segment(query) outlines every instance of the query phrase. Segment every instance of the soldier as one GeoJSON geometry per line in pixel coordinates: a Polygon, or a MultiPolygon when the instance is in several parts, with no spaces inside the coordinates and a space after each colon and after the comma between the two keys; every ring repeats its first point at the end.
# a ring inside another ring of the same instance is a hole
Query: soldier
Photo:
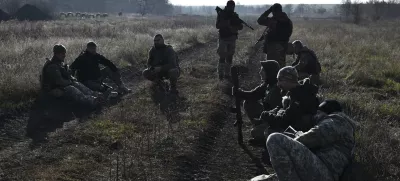
{"type": "Polygon", "coordinates": [[[160,34],[157,34],[154,38],[154,45],[149,52],[147,64],[148,68],[143,71],[143,76],[147,79],[151,81],[156,82],[160,81],[162,78],[166,78],[170,80],[171,87],[169,92],[177,94],[178,93],[177,88],[177,81],[180,75],[180,70],[179,65],[177,61],[177,55],[172,46],[164,44],[164,37],[160,34]]]}
{"type": "Polygon", "coordinates": [[[230,78],[230,69],[232,64],[236,46],[236,41],[238,38],[238,31],[243,29],[243,25],[240,20],[238,14],[234,12],[235,6],[235,2],[231,0],[227,2],[227,4],[223,11],[219,12],[217,18],[216,27],[219,31],[219,39],[217,52],[220,58],[218,65],[218,71],[219,79],[222,80],[225,78],[230,78]]]}
{"type": "MultiPolygon", "coordinates": [[[[258,135],[264,134],[264,139],[274,132],[282,132],[289,126],[293,126],[296,130],[305,131],[311,128],[315,124],[311,118],[316,114],[319,102],[317,97],[318,89],[315,85],[311,84],[309,78],[298,82],[298,75],[296,69],[290,66],[288,66],[281,69],[278,73],[277,77],[278,81],[277,85],[281,88],[282,95],[286,95],[282,99],[282,104],[278,107],[272,110],[266,110],[261,113],[260,119],[255,120],[256,127],[253,134],[258,135]]],[[[265,144],[255,140],[255,144],[258,146],[265,146],[265,144]]]]}
{"type": "Polygon", "coordinates": [[[47,95],[57,98],[66,98],[67,100],[71,100],[80,104],[87,106],[91,108],[97,108],[104,99],[106,95],[101,94],[97,94],[75,80],[71,75],[68,70],[66,65],[64,65],[64,61],[66,54],[66,48],[62,45],[55,45],[53,48],[53,55],[52,59],[47,61],[44,66],[40,78],[41,86],[41,90],[47,95]]]}
{"type": "Polygon", "coordinates": [[[299,79],[303,79],[309,77],[311,81],[311,83],[318,85],[320,84],[320,78],[321,66],[315,53],[301,42],[300,40],[294,40],[292,44],[294,49],[294,53],[297,55],[296,60],[292,65],[296,68],[299,74],[299,79]]]}
{"type": "Polygon", "coordinates": [[[281,4],[276,3],[261,15],[257,21],[259,25],[268,26],[268,33],[264,39],[264,46],[263,50],[267,55],[267,60],[277,60],[281,67],[286,67],[286,53],[289,42],[290,36],[291,38],[293,28],[292,21],[288,18],[287,14],[283,12],[281,4]],[[273,17],[268,17],[270,13],[272,13],[273,17]]]}
{"type": "MultiPolygon", "coordinates": [[[[120,94],[125,94],[131,92],[131,90],[125,87],[121,79],[120,73],[117,67],[109,60],[100,54],[97,53],[97,45],[93,42],[89,42],[85,51],[80,54],[71,65],[70,67],[74,75],[77,70],[77,75],[78,81],[82,83],[93,91],[104,92],[109,88],[103,84],[103,80],[107,78],[111,79],[118,87],[117,91],[120,94]],[[106,68],[100,69],[99,64],[106,66],[106,68]]],[[[115,94],[115,92],[112,93],[115,94]]]]}
{"type": "MultiPolygon", "coordinates": [[[[254,125],[256,118],[259,118],[262,112],[271,110],[277,107],[282,104],[282,98],[280,89],[277,85],[277,76],[279,69],[279,63],[273,60],[268,61],[261,61],[261,65],[260,74],[262,80],[262,84],[250,91],[245,91],[241,89],[238,89],[238,92],[233,92],[233,95],[245,101],[244,102],[243,107],[250,120],[254,125]],[[262,99],[262,104],[258,103],[262,99]]],[[[250,144],[256,144],[256,142],[263,144],[265,144],[265,140],[264,131],[268,126],[268,124],[262,124],[262,125],[255,127],[251,132],[253,138],[249,140],[250,144]]]]}
{"type": "Polygon", "coordinates": [[[327,100],[320,105],[318,113],[316,117],[317,125],[306,132],[297,132],[296,136],[288,136],[284,134],[278,133],[271,134],[268,138],[266,143],[269,154],[270,153],[272,165],[276,173],[271,175],[262,175],[254,178],[250,181],[291,181],[296,180],[323,181],[338,181],[346,168],[352,160],[355,144],[355,132],[358,124],[342,112],[342,108],[338,102],[334,100],[327,100]]]}

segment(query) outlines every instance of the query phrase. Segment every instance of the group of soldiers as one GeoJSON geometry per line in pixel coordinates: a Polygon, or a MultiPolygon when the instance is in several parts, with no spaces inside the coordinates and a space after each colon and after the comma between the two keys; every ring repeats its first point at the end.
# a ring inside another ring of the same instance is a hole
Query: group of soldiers
{"type": "MultiPolygon", "coordinates": [[[[265,35],[263,51],[266,55],[266,60],[261,61],[260,75],[262,80],[261,84],[252,90],[233,89],[232,94],[237,98],[244,100],[243,106],[253,126],[251,133],[250,145],[264,147],[264,161],[272,166],[277,173],[270,175],[261,175],[252,179],[252,181],[270,180],[291,181],[295,180],[328,181],[338,181],[345,168],[352,160],[355,142],[354,134],[357,123],[344,114],[340,103],[335,100],[326,100],[321,102],[317,95],[319,91],[321,66],[315,53],[299,40],[289,43],[293,28],[292,22],[282,10],[282,6],[276,3],[263,13],[257,20],[258,24],[265,26],[269,29],[265,35]],[[286,66],[286,57],[288,48],[293,48],[296,59],[290,66],[286,66]]],[[[62,45],[54,45],[53,50],[54,56],[44,64],[41,75],[41,87],[43,92],[50,96],[57,98],[63,97],[68,100],[78,102],[91,108],[95,109],[111,98],[131,92],[122,82],[120,70],[109,60],[96,52],[97,45],[93,42],[88,42],[85,50],[81,53],[70,66],[65,64],[66,48],[62,45]],[[104,83],[105,78],[110,79],[116,86],[115,88],[104,83]],[[106,68],[100,69],[100,64],[106,68]]],[[[219,31],[219,40],[217,52],[220,58],[217,69],[219,80],[231,79],[230,70],[235,52],[236,42],[238,38],[238,31],[242,30],[243,26],[238,14],[234,12],[235,8],[235,1],[229,0],[224,10],[217,15],[216,27],[219,31]]],[[[154,44],[151,48],[148,55],[147,67],[142,73],[145,78],[154,82],[158,82],[168,78],[171,85],[169,91],[178,95],[177,82],[180,75],[180,69],[177,55],[171,45],[165,45],[162,34],[156,34],[154,38],[154,44]]]]}
{"type": "MultiPolygon", "coordinates": [[[[263,82],[254,89],[248,91],[233,88],[232,93],[237,99],[244,100],[243,107],[253,126],[251,133],[250,145],[264,148],[263,157],[263,162],[272,165],[276,173],[269,175],[262,175],[255,177],[250,181],[298,181],[302,180],[313,181],[338,181],[346,168],[351,162],[353,155],[355,140],[354,134],[357,126],[356,122],[351,119],[344,113],[340,103],[335,100],[326,100],[321,102],[317,95],[319,90],[321,66],[315,53],[299,40],[289,43],[293,29],[293,25],[287,14],[283,12],[281,4],[275,3],[257,19],[258,24],[268,27],[264,36],[264,44],[263,51],[266,55],[266,60],[261,61],[261,68],[259,73],[263,82]],[[286,56],[290,47],[296,56],[295,60],[290,66],[286,66],[286,56]]],[[[218,67],[218,76],[220,80],[227,79],[231,77],[229,72],[235,51],[236,40],[238,39],[238,31],[242,30],[243,26],[237,13],[234,12],[236,2],[229,0],[223,12],[218,14],[216,26],[219,31],[219,41],[217,53],[220,57],[218,67]]]]}
{"type": "MultiPolygon", "coordinates": [[[[64,61],[66,56],[66,49],[63,45],[58,44],[53,47],[53,57],[47,60],[42,69],[40,77],[41,89],[42,93],[53,98],[76,103],[91,110],[95,110],[102,107],[108,100],[130,93],[132,90],[126,87],[122,80],[120,71],[113,62],[97,52],[97,45],[93,41],[86,44],[86,49],[80,54],[71,65],[67,65],[64,61]],[[108,78],[116,87],[111,86],[104,81],[108,78]],[[101,64],[105,68],[100,68],[101,64]]],[[[180,73],[179,65],[178,65],[176,53],[172,47],[164,43],[164,37],[159,34],[154,37],[154,46],[150,49],[148,59],[148,68],[143,71],[143,75],[146,79],[157,82],[165,78],[170,80],[170,92],[177,94],[176,84],[180,73]]]]}

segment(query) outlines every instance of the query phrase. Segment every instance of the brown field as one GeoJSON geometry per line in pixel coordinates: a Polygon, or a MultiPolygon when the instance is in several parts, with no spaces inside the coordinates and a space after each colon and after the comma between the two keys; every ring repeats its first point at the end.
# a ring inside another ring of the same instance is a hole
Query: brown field
{"type": "MultiPolygon", "coordinates": [[[[162,17],[140,18],[109,18],[101,21],[91,20],[62,20],[47,22],[0,22],[0,77],[0,180],[107,180],[111,179],[130,180],[244,180],[256,176],[255,167],[237,144],[235,128],[231,125],[235,118],[227,110],[232,103],[231,97],[226,94],[230,86],[217,80],[216,67],[218,58],[216,54],[217,34],[214,25],[215,18],[191,16],[168,19],[162,17]],[[125,97],[121,102],[86,120],[71,122],[49,135],[49,142],[36,147],[29,147],[30,140],[23,135],[28,118],[27,111],[39,92],[38,78],[41,67],[46,57],[50,58],[52,46],[56,43],[61,43],[67,46],[67,59],[69,63],[77,56],[89,39],[99,43],[99,52],[112,60],[125,70],[124,79],[133,89],[133,93],[125,97]],[[139,76],[133,76],[131,72],[137,72],[144,68],[148,50],[152,43],[152,36],[157,33],[162,33],[168,41],[178,50],[184,72],[178,83],[179,89],[183,97],[176,112],[160,112],[152,97],[151,84],[139,76]],[[108,149],[115,142],[121,143],[122,148],[118,150],[108,149]],[[12,116],[2,116],[3,112],[12,116]]],[[[356,161],[364,167],[365,172],[355,172],[354,175],[371,175],[370,180],[400,180],[400,46],[400,23],[396,21],[385,21],[374,24],[354,25],[331,20],[316,20],[308,21],[296,20],[292,40],[301,38],[310,48],[315,50],[322,64],[324,85],[320,90],[321,97],[339,99],[345,104],[347,113],[360,123],[361,127],[357,134],[356,161]]],[[[263,31],[262,27],[255,24],[255,17],[245,17],[246,21],[250,22],[257,31],[244,30],[239,37],[235,62],[249,67],[252,73],[246,76],[243,82],[245,88],[249,89],[260,81],[257,72],[259,56],[249,56],[250,49],[263,31]]],[[[250,127],[247,124],[244,132],[247,138],[250,127]]],[[[288,56],[288,63],[293,62],[292,58],[288,56]]],[[[255,153],[260,150],[252,149],[255,153]]]]}

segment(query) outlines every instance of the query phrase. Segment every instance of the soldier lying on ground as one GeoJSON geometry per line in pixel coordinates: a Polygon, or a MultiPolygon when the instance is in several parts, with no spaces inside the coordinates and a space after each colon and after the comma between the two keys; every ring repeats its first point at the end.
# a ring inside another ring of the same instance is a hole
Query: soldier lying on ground
{"type": "Polygon", "coordinates": [[[97,45],[93,42],[89,42],[85,51],[80,54],[71,65],[70,67],[74,75],[77,70],[77,75],[78,81],[82,83],[93,91],[104,92],[109,88],[103,85],[103,80],[107,78],[111,79],[118,87],[117,91],[120,94],[125,94],[131,92],[131,90],[125,87],[121,79],[120,73],[117,67],[109,60],[100,54],[97,53],[97,45]],[[106,68],[100,69],[99,64],[106,66],[106,68]]]}
{"type": "Polygon", "coordinates": [[[227,4],[223,11],[218,14],[216,23],[216,27],[219,31],[219,35],[218,46],[217,52],[220,58],[217,69],[218,71],[219,80],[223,80],[225,78],[229,79],[231,75],[230,74],[230,69],[233,61],[233,57],[235,53],[236,45],[236,41],[238,38],[238,31],[243,29],[243,25],[240,20],[238,14],[234,12],[235,8],[235,2],[231,0],[227,2],[227,4]]]}
{"type": "Polygon", "coordinates": [[[62,45],[55,45],[53,48],[53,52],[54,54],[51,60],[48,60],[45,64],[42,70],[41,76],[41,90],[47,95],[51,96],[55,98],[65,98],[67,99],[88,107],[88,108],[93,109],[99,106],[101,102],[105,99],[108,94],[97,93],[91,90],[80,83],[76,81],[75,77],[72,77],[66,65],[64,65],[64,61],[66,54],[66,48],[62,45]]]}
{"type": "Polygon", "coordinates": [[[309,79],[305,79],[301,81],[298,81],[298,75],[296,69],[290,66],[288,66],[283,68],[279,71],[277,76],[278,82],[277,84],[281,89],[284,96],[281,106],[269,111],[263,111],[258,121],[256,121],[260,128],[255,128],[260,133],[253,133],[258,135],[263,134],[265,135],[264,139],[256,143],[261,146],[265,146],[265,139],[273,132],[282,132],[289,126],[291,126],[297,130],[305,131],[311,128],[316,123],[313,123],[312,118],[317,111],[319,101],[317,97],[318,89],[315,85],[311,84],[309,79]],[[267,124],[268,129],[263,129],[267,126],[263,124],[267,124]]]}
{"type": "Polygon", "coordinates": [[[357,123],[344,114],[340,105],[336,100],[329,100],[323,102],[319,107],[318,115],[315,117],[318,124],[311,129],[304,133],[300,132],[296,137],[290,137],[284,134],[278,133],[271,134],[268,138],[266,145],[271,158],[271,162],[276,174],[268,175],[263,175],[253,178],[251,181],[338,181],[346,168],[351,161],[353,154],[355,143],[355,132],[357,123]]]}
{"type": "MultiPolygon", "coordinates": [[[[268,61],[261,61],[260,75],[262,79],[262,84],[250,91],[245,91],[241,89],[238,89],[238,92],[233,92],[233,95],[245,101],[243,107],[251,122],[254,124],[255,120],[260,117],[262,112],[271,110],[281,105],[282,100],[281,91],[277,84],[277,76],[279,69],[279,63],[273,60],[268,61]],[[258,101],[262,100],[262,104],[258,101]]],[[[250,140],[251,145],[257,139],[260,143],[265,141],[264,135],[264,131],[268,126],[268,124],[262,124],[251,131],[253,139],[250,140]]]]}
{"type": "Polygon", "coordinates": [[[291,37],[293,28],[292,22],[287,15],[287,14],[282,11],[282,7],[280,3],[276,3],[262,14],[257,21],[259,25],[267,26],[269,28],[268,33],[264,40],[264,47],[263,51],[267,54],[267,60],[276,60],[280,65],[282,67],[286,66],[286,53],[290,37],[291,37]],[[273,17],[267,17],[272,13],[273,17]]]}
{"type": "Polygon", "coordinates": [[[318,85],[320,84],[320,78],[321,66],[315,53],[301,42],[301,41],[297,40],[292,43],[294,49],[294,53],[297,55],[296,60],[292,65],[296,68],[299,74],[299,79],[303,79],[309,77],[311,81],[311,83],[318,85]]]}
{"type": "Polygon", "coordinates": [[[172,47],[172,46],[164,44],[164,39],[161,34],[157,34],[154,38],[154,45],[149,52],[147,66],[149,67],[143,71],[143,76],[147,79],[151,81],[156,82],[160,81],[162,78],[166,78],[170,80],[171,85],[170,90],[173,93],[178,93],[177,88],[177,81],[180,75],[179,65],[178,65],[176,53],[172,47]]]}

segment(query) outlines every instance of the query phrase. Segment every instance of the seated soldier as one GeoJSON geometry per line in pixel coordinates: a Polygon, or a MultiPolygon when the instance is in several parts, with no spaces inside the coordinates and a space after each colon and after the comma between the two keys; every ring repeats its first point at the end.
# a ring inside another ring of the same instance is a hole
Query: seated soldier
{"type": "Polygon", "coordinates": [[[296,180],[313,181],[338,181],[346,168],[350,163],[352,159],[355,145],[355,134],[357,123],[344,114],[340,105],[336,100],[326,100],[319,107],[319,111],[315,117],[317,124],[311,129],[304,133],[298,132],[295,137],[279,133],[272,134],[268,137],[266,145],[271,158],[271,162],[276,174],[266,175],[261,175],[252,179],[251,181],[292,181],[296,180]]]}
{"type": "Polygon", "coordinates": [[[171,86],[170,91],[173,93],[178,93],[177,88],[177,81],[180,74],[179,66],[177,62],[177,58],[176,53],[171,45],[165,45],[163,35],[157,34],[154,38],[154,45],[149,52],[147,66],[149,67],[143,71],[143,76],[147,79],[154,82],[158,82],[163,78],[169,79],[171,86]]]}
{"type": "Polygon", "coordinates": [[[297,69],[299,75],[299,79],[301,80],[309,77],[312,83],[316,85],[320,85],[320,78],[321,66],[315,53],[315,52],[308,48],[307,46],[303,45],[301,41],[297,40],[295,40],[292,44],[294,49],[294,53],[297,55],[296,60],[292,65],[293,66],[297,69]]]}
{"type": "MultiPolygon", "coordinates": [[[[277,84],[277,74],[279,70],[279,65],[277,61],[271,60],[266,61],[261,61],[261,65],[260,74],[262,81],[261,85],[257,86],[257,87],[250,91],[245,91],[241,89],[238,89],[238,92],[233,92],[233,95],[245,101],[243,107],[251,122],[254,124],[255,120],[260,117],[262,112],[271,110],[281,105],[282,100],[281,91],[277,84]],[[262,104],[258,101],[262,100],[262,104]]],[[[253,139],[250,140],[250,143],[253,144],[258,141],[262,144],[265,144],[264,131],[268,126],[268,124],[263,124],[252,130],[251,132],[253,139]]]]}
{"type": "Polygon", "coordinates": [[[93,42],[89,42],[85,51],[80,54],[71,65],[70,67],[74,75],[77,70],[77,77],[78,81],[82,83],[93,91],[104,92],[110,87],[104,85],[103,80],[107,78],[111,79],[118,87],[117,92],[120,94],[125,94],[131,92],[131,90],[125,87],[121,79],[121,76],[117,67],[109,60],[103,56],[97,53],[97,45],[93,42]],[[106,68],[100,69],[99,64],[106,66],[106,68]]]}
{"type": "Polygon", "coordinates": [[[103,101],[105,95],[95,92],[89,89],[75,80],[69,73],[68,69],[66,65],[64,65],[64,61],[66,54],[66,48],[62,45],[55,45],[53,48],[53,55],[52,59],[47,61],[44,66],[40,77],[41,87],[41,91],[47,95],[57,98],[66,98],[67,100],[71,100],[75,102],[86,106],[90,108],[95,108],[100,105],[101,101],[103,101]]]}

